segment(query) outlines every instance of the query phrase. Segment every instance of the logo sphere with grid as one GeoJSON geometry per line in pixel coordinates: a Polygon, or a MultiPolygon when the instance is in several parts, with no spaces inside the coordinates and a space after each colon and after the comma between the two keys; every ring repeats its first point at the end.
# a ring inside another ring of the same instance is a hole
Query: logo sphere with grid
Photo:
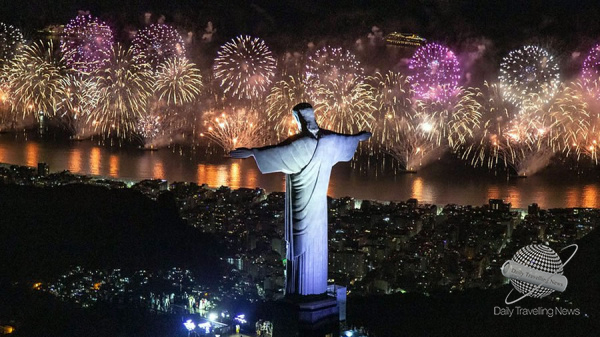
{"type": "MultiPolygon", "coordinates": [[[[538,244],[525,246],[516,252],[512,260],[530,268],[548,273],[563,275],[563,264],[557,253],[552,249],[544,245],[538,244]]],[[[518,292],[522,294],[527,294],[537,286],[523,281],[512,279],[511,283],[518,292]]],[[[536,298],[541,298],[551,294],[554,290],[542,286],[538,289],[532,292],[529,296],[536,298]]]]}

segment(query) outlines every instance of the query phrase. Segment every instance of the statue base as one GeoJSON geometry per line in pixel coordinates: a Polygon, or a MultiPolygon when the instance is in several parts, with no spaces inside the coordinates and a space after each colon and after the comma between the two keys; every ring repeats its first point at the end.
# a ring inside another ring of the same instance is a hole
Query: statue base
{"type": "Polygon", "coordinates": [[[325,295],[299,296],[290,296],[277,303],[277,309],[273,325],[273,337],[286,336],[303,336],[312,337],[339,336],[340,329],[339,320],[339,310],[336,298],[332,297],[325,295]]]}

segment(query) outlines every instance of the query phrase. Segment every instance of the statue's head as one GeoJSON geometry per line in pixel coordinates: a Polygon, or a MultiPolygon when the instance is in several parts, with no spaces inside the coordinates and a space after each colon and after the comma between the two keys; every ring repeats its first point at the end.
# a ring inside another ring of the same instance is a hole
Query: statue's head
{"type": "Polygon", "coordinates": [[[315,119],[314,111],[312,106],[308,103],[300,103],[293,107],[293,114],[298,126],[300,132],[309,132],[316,136],[319,129],[319,127],[315,119]]]}

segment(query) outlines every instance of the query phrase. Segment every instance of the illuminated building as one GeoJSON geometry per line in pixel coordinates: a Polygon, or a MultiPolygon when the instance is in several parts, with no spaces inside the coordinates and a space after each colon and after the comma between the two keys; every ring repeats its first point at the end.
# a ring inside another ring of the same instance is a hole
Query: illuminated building
{"type": "Polygon", "coordinates": [[[398,46],[407,47],[418,47],[424,45],[427,40],[415,34],[411,33],[404,33],[392,32],[385,37],[386,45],[398,46]]]}
{"type": "Polygon", "coordinates": [[[37,31],[40,37],[46,40],[54,40],[58,41],[63,33],[64,31],[64,25],[50,25],[42,29],[37,31]]]}

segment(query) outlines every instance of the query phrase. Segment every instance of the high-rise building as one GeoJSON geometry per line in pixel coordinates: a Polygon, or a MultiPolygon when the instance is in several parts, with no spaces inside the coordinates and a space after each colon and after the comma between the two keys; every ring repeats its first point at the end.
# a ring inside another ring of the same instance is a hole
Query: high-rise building
{"type": "Polygon", "coordinates": [[[39,163],[38,164],[38,176],[47,176],[49,173],[49,166],[47,163],[41,162],[39,163]]]}
{"type": "Polygon", "coordinates": [[[528,206],[528,215],[533,216],[537,216],[539,215],[539,211],[540,209],[537,203],[532,203],[532,204],[528,206]]]}
{"type": "Polygon", "coordinates": [[[501,199],[489,199],[489,206],[491,210],[508,211],[510,211],[511,205],[511,203],[503,203],[505,202],[501,199]]]}

